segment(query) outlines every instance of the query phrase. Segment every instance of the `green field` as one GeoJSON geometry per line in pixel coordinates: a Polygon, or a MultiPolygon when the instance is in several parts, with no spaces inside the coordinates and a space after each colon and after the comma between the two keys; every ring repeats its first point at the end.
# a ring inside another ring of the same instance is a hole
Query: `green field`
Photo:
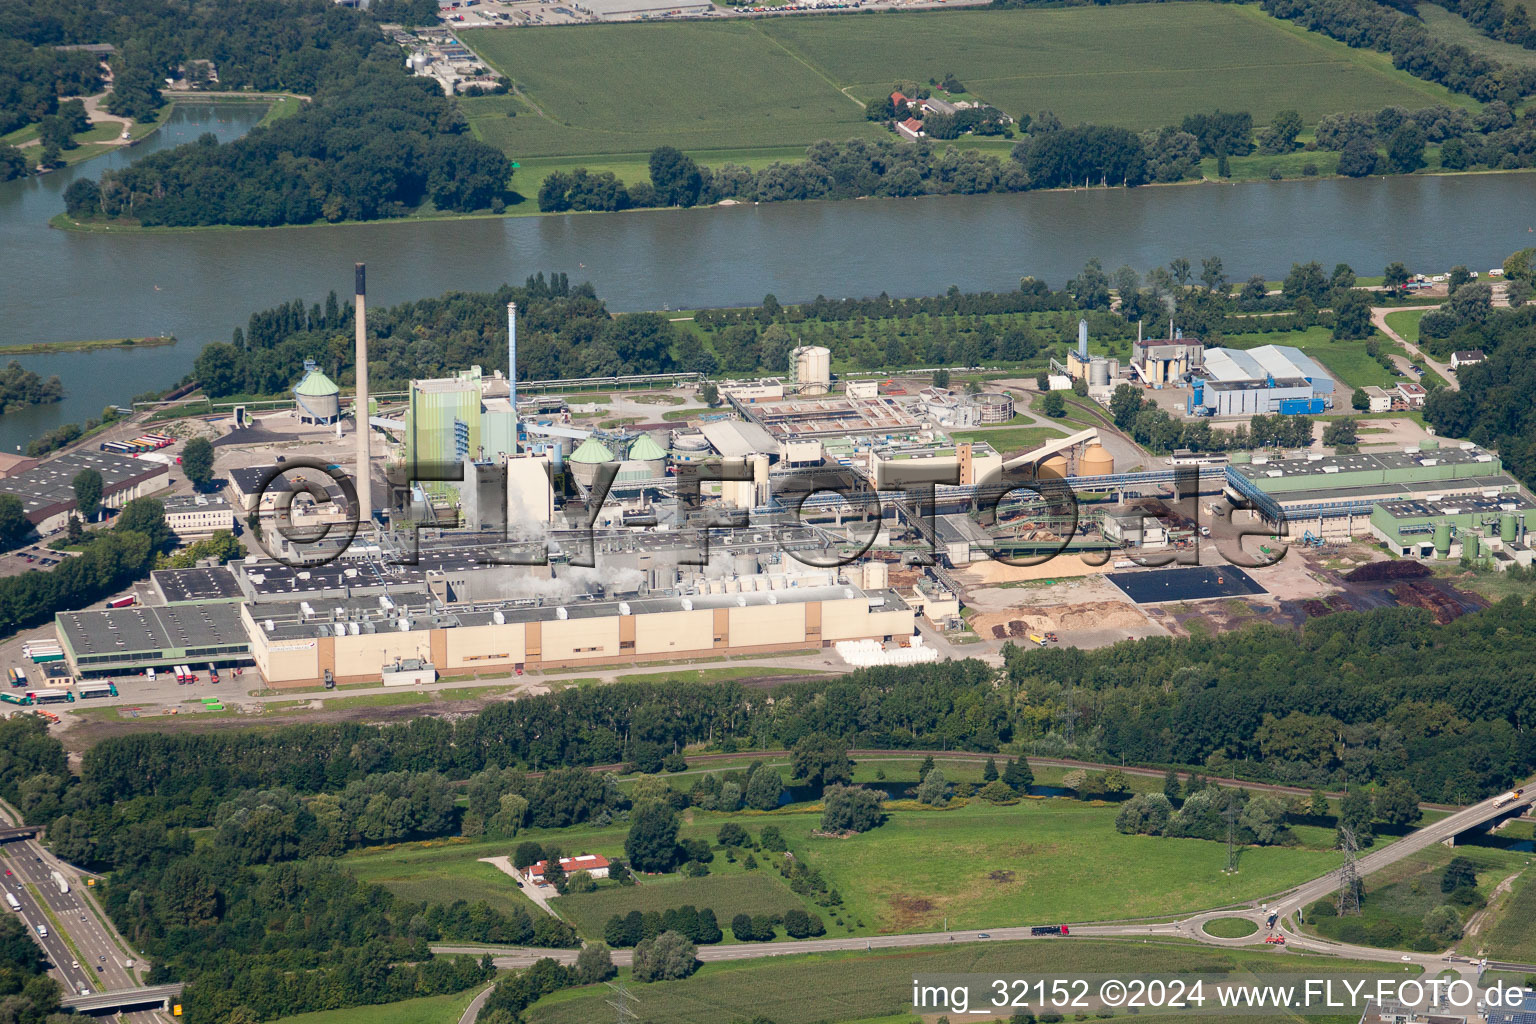
{"type": "MultiPolygon", "coordinates": [[[[638,1020],[670,1024],[720,1024],[759,1015],[778,1024],[809,1024],[888,1018],[911,1011],[913,976],[919,974],[977,974],[1012,976],[1027,972],[1084,971],[1122,974],[1276,968],[1276,956],[1284,956],[1285,970],[1355,971],[1378,972],[1388,968],[1329,958],[1315,958],[1269,951],[1220,950],[1174,943],[1150,944],[1073,939],[1049,942],[974,944],[945,949],[923,948],[898,952],[825,954],[749,962],[705,964],[691,980],[631,986],[638,1020]]],[[[589,1024],[612,1017],[603,1000],[612,993],[601,986],[557,993],[536,1003],[526,1014],[530,1024],[589,1024]]],[[[1294,1017],[1246,1017],[1257,1024],[1294,1017]]],[[[1356,1021],[1352,1018],[1307,1018],[1322,1024],[1335,1020],[1356,1021]]],[[[1158,1015],[1156,1019],[1173,1024],[1181,1018],[1158,1015]]],[[[991,1018],[956,1014],[951,1020],[991,1018]]]]}
{"type": "MultiPolygon", "coordinates": [[[[1313,327],[1303,331],[1225,335],[1219,343],[1230,348],[1245,349],[1266,345],[1294,346],[1324,366],[1341,385],[1340,393],[1335,395],[1335,411],[1348,412],[1350,397],[1343,388],[1356,389],[1369,385],[1393,387],[1404,379],[1393,376],[1366,352],[1366,340],[1333,340],[1327,327],[1313,327]]],[[[1400,347],[1379,332],[1374,336],[1385,351],[1404,355],[1400,347]]]]}
{"type": "Polygon", "coordinates": [[[462,992],[445,995],[419,998],[393,1003],[314,1012],[281,1018],[273,1024],[456,1024],[460,1016],[483,987],[478,986],[462,992]]]}
{"type": "Polygon", "coordinates": [[[513,880],[493,865],[481,862],[476,858],[510,854],[514,842],[438,843],[403,844],[392,848],[370,850],[348,856],[342,861],[347,869],[362,880],[380,884],[405,900],[445,904],[461,898],[471,903],[483,900],[495,909],[506,913],[518,905],[531,912],[538,912],[533,903],[523,896],[513,880]]]}
{"type": "Polygon", "coordinates": [[[1386,324],[1406,341],[1411,344],[1417,345],[1419,336],[1419,323],[1426,310],[1402,310],[1385,315],[1386,324]]]}
{"type": "Polygon", "coordinates": [[[970,430],[954,432],[951,437],[958,442],[985,441],[995,450],[1004,455],[1039,446],[1049,440],[1066,436],[1061,430],[1038,426],[1029,427],[970,430]]]}
{"type": "Polygon", "coordinates": [[[1203,928],[1205,932],[1213,936],[1232,939],[1245,937],[1256,934],[1259,926],[1248,918],[1219,918],[1206,922],[1203,928]]]}
{"type": "MultiPolygon", "coordinates": [[[[590,894],[568,894],[553,901],[552,905],[587,938],[602,938],[605,923],[615,914],[622,916],[633,910],[660,912],[687,904],[712,909],[723,930],[728,928],[731,919],[736,913],[780,915],[791,909],[809,909],[826,917],[826,912],[807,906],[790,890],[777,873],[765,864],[751,873],[725,863],[718,852],[711,870],[725,872],[695,879],[675,876],[641,885],[606,887],[590,894]]],[[[760,860],[771,855],[757,854],[760,860]]]]}
{"type": "Polygon", "coordinates": [[[1512,894],[1492,929],[1482,933],[1480,945],[1486,949],[1490,957],[1524,963],[1536,962],[1536,876],[1528,870],[1515,882],[1512,894]]]}
{"type": "Polygon", "coordinates": [[[843,840],[818,840],[784,831],[796,856],[815,866],[844,897],[846,918],[864,924],[863,932],[910,932],[953,928],[1118,919],[1186,912],[1261,896],[1324,873],[1339,863],[1321,830],[1297,830],[1317,847],[1244,849],[1238,875],[1223,875],[1226,847],[1215,842],[1122,835],[1114,830],[1115,805],[1098,806],[1067,799],[1047,799],[997,807],[974,803],[956,810],[897,811],[882,828],[843,840]]]}
{"type": "Polygon", "coordinates": [[[1475,53],[1515,67],[1536,67],[1536,51],[1489,37],[1458,14],[1434,3],[1425,2],[1417,5],[1417,14],[1433,36],[1444,42],[1463,46],[1475,53]]]}
{"type": "MultiPolygon", "coordinates": [[[[1405,944],[1421,932],[1424,915],[1447,901],[1440,889],[1441,875],[1453,856],[1467,857],[1478,865],[1478,890],[1488,897],[1498,883],[1523,865],[1527,855],[1493,849],[1468,846],[1452,849],[1434,845],[1367,877],[1360,918],[1310,917],[1308,929],[1330,938],[1386,948],[1408,948],[1405,944]],[[1345,934],[1343,929],[1364,926],[1365,934],[1345,934]]],[[[1517,922],[1513,913],[1505,913],[1502,924],[1509,933],[1525,933],[1527,944],[1534,946],[1530,918],[1517,922]]],[[[1472,911],[1467,908],[1457,908],[1465,921],[1472,911]]]]}
{"type": "MultiPolygon", "coordinates": [[[[554,27],[528,32],[490,29],[463,31],[460,38],[517,83],[518,94],[464,100],[474,132],[523,164],[522,180],[535,183],[551,170],[581,165],[632,181],[645,177],[647,153],[657,145],[674,144],[709,163],[736,162],[758,167],[777,159],[797,159],[808,144],[822,138],[890,137],[886,129],[863,119],[863,104],[900,80],[924,81],[938,73],[955,72],[974,94],[1015,116],[1051,109],[1067,124],[1085,121],[1147,128],[1180,121],[1185,114],[1216,108],[1251,111],[1261,125],[1280,108],[1295,107],[1309,123],[1330,112],[1469,102],[1393,68],[1387,55],[1347,47],[1239,5],[1188,3],[1019,11],[964,11],[732,21],[554,27]]],[[[1003,154],[1011,144],[997,139],[984,146],[1003,154]]]]}

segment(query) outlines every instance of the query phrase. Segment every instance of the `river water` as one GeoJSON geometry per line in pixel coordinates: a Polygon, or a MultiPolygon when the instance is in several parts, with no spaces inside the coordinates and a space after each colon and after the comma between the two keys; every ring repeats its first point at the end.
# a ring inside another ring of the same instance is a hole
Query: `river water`
{"type": "Polygon", "coordinates": [[[24,365],[61,376],[69,393],[64,403],[0,417],[0,445],[11,447],[59,423],[78,420],[186,373],[202,344],[227,338],[252,312],[295,297],[315,302],[332,289],[346,297],[354,261],[367,261],[372,302],[385,305],[456,289],[487,290],[541,270],[565,271],[573,281],[591,280],[613,310],[672,309],[757,303],[770,291],[782,301],[851,296],[936,294],[954,283],[964,290],[1007,289],[1029,274],[1058,286],[1095,255],[1110,269],[1126,263],[1142,271],[1176,256],[1221,255],[1230,278],[1281,276],[1293,261],[1348,262],[1361,274],[1375,274],[1394,258],[1420,270],[1496,266],[1513,250],[1536,244],[1536,177],[1528,173],[1220,184],[963,197],[753,205],[695,210],[389,223],[334,227],[115,234],[62,232],[47,227],[70,180],[211,131],[224,140],[240,135],[262,116],[256,105],[177,106],[166,127],[147,143],[43,178],[0,185],[0,344],[174,334],[181,344],[164,348],[21,358],[24,365]]]}

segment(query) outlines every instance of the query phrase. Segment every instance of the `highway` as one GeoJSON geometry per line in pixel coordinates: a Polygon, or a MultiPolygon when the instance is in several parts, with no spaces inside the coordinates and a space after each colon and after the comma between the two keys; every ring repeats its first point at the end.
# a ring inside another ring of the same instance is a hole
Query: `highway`
{"type": "MultiPolygon", "coordinates": [[[[1251,946],[1262,940],[1269,914],[1279,912],[1280,919],[1275,930],[1286,938],[1286,946],[1275,949],[1278,955],[1293,950],[1320,953],[1376,962],[1404,962],[1434,974],[1448,967],[1446,953],[1412,953],[1332,942],[1297,932],[1291,914],[1337,890],[1340,875],[1336,870],[1274,896],[1239,906],[1209,910],[1173,921],[1156,923],[1070,924],[1069,938],[1032,935],[1030,926],[988,928],[985,932],[973,930],[759,943],[727,943],[698,947],[698,960],[712,962],[834,951],[895,949],[981,941],[1071,941],[1071,936],[1095,938],[1141,938],[1162,937],[1196,941],[1219,946],[1251,946]],[[1238,939],[1223,939],[1208,934],[1202,926],[1211,919],[1244,917],[1257,923],[1261,932],[1238,939]]],[[[1362,878],[1461,832],[1530,804],[1536,796],[1535,779],[1524,783],[1524,795],[1516,803],[1496,808],[1492,799],[1461,809],[1384,847],[1358,857],[1357,868],[1362,878]]],[[[434,944],[434,953],[492,953],[499,968],[525,967],[543,956],[573,964],[578,951],[570,950],[455,944],[434,944]]],[[[633,956],[631,950],[614,950],[614,963],[627,966],[633,956]]],[[[1452,962],[1452,969],[1475,971],[1475,962],[1452,962]]],[[[1521,970],[1529,965],[1512,965],[1521,970]]]]}
{"type": "MultiPolygon", "coordinates": [[[[84,987],[91,994],[140,987],[144,964],[128,951],[85,890],[84,880],[76,869],[55,857],[33,838],[0,843],[0,884],[22,904],[21,915],[53,966],[52,975],[59,980],[66,996],[80,996],[84,987]],[[61,872],[69,886],[68,894],[60,892],[51,872],[61,872]],[[136,967],[131,973],[124,965],[132,956],[136,967]],[[41,923],[49,933],[43,937],[36,928],[41,923]]],[[[119,1018],[129,1024],[156,1024],[169,1018],[154,1011],[135,1011],[119,1018]]],[[[0,807],[0,817],[7,825],[16,818],[9,807],[0,807]]]]}

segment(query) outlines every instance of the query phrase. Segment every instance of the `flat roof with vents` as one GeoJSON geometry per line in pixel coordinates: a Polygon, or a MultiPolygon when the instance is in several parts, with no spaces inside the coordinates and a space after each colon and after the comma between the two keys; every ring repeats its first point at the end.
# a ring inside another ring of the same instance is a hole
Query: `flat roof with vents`
{"type": "Polygon", "coordinates": [[[83,670],[108,670],[116,666],[157,666],[179,660],[210,659],[249,654],[249,645],[236,603],[194,603],[158,607],[142,606],[96,611],[60,613],[56,617],[58,635],[77,666],[83,670]]]}

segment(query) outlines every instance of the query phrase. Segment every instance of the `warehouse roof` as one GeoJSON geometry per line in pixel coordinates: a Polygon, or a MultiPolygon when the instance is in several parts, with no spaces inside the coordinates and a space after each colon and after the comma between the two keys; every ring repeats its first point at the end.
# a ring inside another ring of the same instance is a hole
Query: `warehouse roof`
{"type": "Polygon", "coordinates": [[[1497,457],[1472,443],[1463,443],[1455,446],[1430,449],[1400,449],[1339,455],[1305,454],[1301,457],[1281,458],[1256,455],[1251,463],[1234,463],[1231,469],[1256,482],[1275,477],[1325,476],[1340,473],[1377,472],[1443,465],[1469,465],[1488,463],[1490,472],[1497,472],[1497,457]]]}
{"type": "Polygon", "coordinates": [[[1265,345],[1248,350],[1217,348],[1207,350],[1204,357],[1204,371],[1213,382],[1226,384],[1251,381],[1263,381],[1271,377],[1278,383],[1306,381],[1312,384],[1314,391],[1329,392],[1334,391],[1334,383],[1331,377],[1321,366],[1300,350],[1292,346],[1265,345]]]}
{"type": "Polygon", "coordinates": [[[1413,519],[1462,514],[1496,514],[1502,512],[1528,513],[1536,511],[1536,503],[1515,492],[1509,492],[1490,497],[1482,494],[1446,496],[1433,499],[1429,497],[1383,502],[1378,506],[1379,510],[1395,519],[1413,519]]]}
{"type": "Polygon", "coordinates": [[[155,607],[139,606],[98,611],[61,613],[56,616],[59,634],[78,658],[114,655],[128,661],[132,655],[162,652],[174,649],[188,650],[213,647],[248,646],[237,605],[228,603],[196,603],[155,607]]]}
{"type": "Polygon", "coordinates": [[[21,501],[27,515],[35,521],[45,515],[74,506],[73,480],[82,470],[93,469],[100,473],[103,481],[103,499],[109,498],[117,492],[158,474],[168,474],[170,468],[166,464],[97,451],[82,449],[66,453],[6,479],[0,479],[0,493],[12,494],[21,501]]]}
{"type": "Polygon", "coordinates": [[[730,420],[721,420],[703,423],[700,429],[711,445],[725,458],[743,458],[755,454],[779,455],[780,447],[766,429],[756,423],[730,420]]]}
{"type": "Polygon", "coordinates": [[[241,595],[241,591],[233,573],[227,567],[213,567],[162,570],[151,573],[152,579],[157,589],[168,603],[196,601],[215,601],[235,599],[241,595]]]}

